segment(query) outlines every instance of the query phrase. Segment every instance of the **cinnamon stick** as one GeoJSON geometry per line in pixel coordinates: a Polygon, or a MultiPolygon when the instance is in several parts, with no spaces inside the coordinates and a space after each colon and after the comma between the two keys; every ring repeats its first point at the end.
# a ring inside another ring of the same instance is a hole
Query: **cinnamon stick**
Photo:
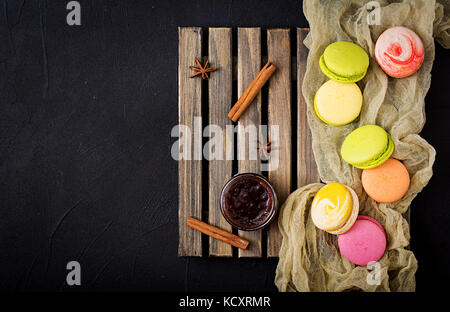
{"type": "Polygon", "coordinates": [[[238,236],[226,231],[206,223],[192,217],[189,217],[187,221],[187,226],[194,229],[199,231],[207,235],[239,248],[245,250],[250,242],[238,236]]]}
{"type": "Polygon", "coordinates": [[[275,71],[276,67],[271,62],[267,62],[267,63],[261,70],[244,92],[239,99],[231,109],[229,113],[228,112],[228,116],[233,122],[237,121],[246,109],[249,106],[265,84],[275,71]]]}

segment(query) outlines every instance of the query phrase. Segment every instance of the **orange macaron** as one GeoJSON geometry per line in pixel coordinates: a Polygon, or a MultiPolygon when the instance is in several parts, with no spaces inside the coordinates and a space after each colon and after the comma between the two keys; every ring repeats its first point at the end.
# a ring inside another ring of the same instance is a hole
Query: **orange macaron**
{"type": "Polygon", "coordinates": [[[393,158],[390,158],[380,166],[370,169],[365,169],[362,173],[362,184],[366,192],[371,198],[380,203],[392,203],[402,198],[408,190],[410,183],[410,179],[409,174],[405,166],[399,161],[393,158]]]}

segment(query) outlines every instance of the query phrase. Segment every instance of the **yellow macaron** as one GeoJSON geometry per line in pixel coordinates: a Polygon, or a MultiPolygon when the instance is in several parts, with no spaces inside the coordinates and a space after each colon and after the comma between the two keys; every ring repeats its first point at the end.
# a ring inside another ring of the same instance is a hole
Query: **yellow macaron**
{"type": "Polygon", "coordinates": [[[359,116],[362,106],[363,99],[361,91],[356,83],[343,83],[332,80],[329,80],[320,87],[316,93],[314,100],[314,106],[317,116],[326,123],[335,126],[341,126],[349,123],[356,119],[359,116]]]}
{"type": "Polygon", "coordinates": [[[332,234],[342,234],[349,230],[355,222],[359,212],[359,201],[357,195],[351,188],[339,183],[334,182],[326,185],[317,192],[313,200],[311,207],[311,214],[312,220],[316,227],[332,234]]]}

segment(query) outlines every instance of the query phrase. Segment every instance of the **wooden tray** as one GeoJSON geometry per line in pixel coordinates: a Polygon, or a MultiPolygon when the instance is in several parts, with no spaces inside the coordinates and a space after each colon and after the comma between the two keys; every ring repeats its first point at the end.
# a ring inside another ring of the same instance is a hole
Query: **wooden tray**
{"type": "MultiPolygon", "coordinates": [[[[179,27],[179,33],[178,101],[179,109],[179,123],[194,129],[194,117],[202,117],[201,131],[209,124],[216,124],[223,128],[232,123],[227,114],[234,103],[250,83],[268,59],[278,67],[277,71],[239,120],[238,124],[246,125],[253,124],[279,125],[280,136],[279,153],[279,166],[276,170],[265,173],[276,189],[280,205],[292,191],[303,185],[320,181],[311,147],[311,140],[306,118],[306,106],[301,89],[306,65],[308,50],[302,43],[309,30],[301,27],[294,32],[289,29],[276,29],[262,30],[258,28],[217,28],[179,27]],[[194,57],[207,58],[213,67],[218,67],[217,71],[210,74],[210,79],[190,78],[192,72],[188,67],[194,64],[194,57]]],[[[186,226],[186,220],[190,215],[229,231],[233,230],[220,213],[219,198],[222,187],[233,174],[240,172],[253,172],[260,173],[260,162],[253,160],[179,160],[179,256],[256,257],[278,257],[281,240],[276,221],[271,224],[270,228],[254,232],[239,231],[237,234],[251,241],[248,250],[233,250],[231,246],[206,236],[186,226]]],[[[237,142],[235,147],[239,149],[243,142],[237,142]]]]}

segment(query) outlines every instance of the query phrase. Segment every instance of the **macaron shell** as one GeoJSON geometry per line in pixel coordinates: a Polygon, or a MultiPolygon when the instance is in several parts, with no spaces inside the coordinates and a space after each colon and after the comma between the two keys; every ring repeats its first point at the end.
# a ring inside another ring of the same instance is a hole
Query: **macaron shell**
{"type": "Polygon", "coordinates": [[[316,227],[322,230],[328,231],[337,229],[341,227],[345,224],[352,212],[354,204],[352,195],[348,188],[341,184],[334,182],[326,185],[317,192],[311,204],[311,214],[312,220],[316,227]]]}
{"type": "Polygon", "coordinates": [[[361,179],[364,189],[369,196],[376,201],[382,203],[392,203],[402,198],[408,190],[410,183],[410,179],[409,174],[405,166],[398,160],[391,158],[376,168],[363,170],[361,179]]]}
{"type": "Polygon", "coordinates": [[[369,168],[373,168],[381,164],[389,158],[394,149],[394,144],[389,134],[382,128],[376,125],[365,125],[354,130],[345,138],[341,148],[341,156],[346,162],[358,168],[364,169],[369,168]]]}
{"type": "Polygon", "coordinates": [[[379,166],[389,159],[389,158],[392,154],[394,150],[394,144],[392,139],[390,135],[388,133],[388,146],[386,150],[381,156],[374,160],[364,164],[359,164],[354,167],[356,167],[360,169],[368,169],[375,168],[379,166]]]}
{"type": "Polygon", "coordinates": [[[357,219],[359,212],[359,200],[357,195],[355,191],[349,187],[345,186],[348,189],[352,196],[353,202],[353,209],[351,214],[344,225],[338,229],[332,231],[328,231],[328,233],[336,235],[345,233],[346,232],[352,227],[357,219]]]}
{"type": "Polygon", "coordinates": [[[424,46],[419,36],[409,28],[399,26],[397,27],[392,27],[384,31],[377,40],[375,47],[375,58],[382,69],[390,76],[396,78],[401,78],[409,76],[415,73],[419,69],[423,62],[424,58],[424,46]]]}
{"type": "Polygon", "coordinates": [[[338,41],[328,45],[320,59],[319,65],[325,75],[334,80],[341,82],[355,82],[361,80],[366,74],[369,63],[369,58],[366,52],[358,45],[351,42],[343,41],[338,41]]]}
{"type": "Polygon", "coordinates": [[[339,126],[347,124],[353,121],[359,116],[362,106],[363,97],[360,88],[354,83],[343,83],[332,80],[329,80],[320,87],[316,93],[314,100],[314,106],[317,116],[326,123],[335,126],[339,126]]]}
{"type": "Polygon", "coordinates": [[[383,227],[375,220],[366,216],[359,216],[351,229],[345,233],[338,236],[338,245],[342,256],[351,262],[357,265],[366,265],[373,261],[378,261],[383,255],[386,248],[386,237],[383,227]]]}
{"type": "Polygon", "coordinates": [[[319,61],[319,66],[324,74],[329,78],[336,81],[343,83],[353,83],[363,79],[367,72],[367,70],[358,75],[350,76],[342,76],[332,72],[326,65],[324,60],[324,56],[322,55],[319,61]]]}

